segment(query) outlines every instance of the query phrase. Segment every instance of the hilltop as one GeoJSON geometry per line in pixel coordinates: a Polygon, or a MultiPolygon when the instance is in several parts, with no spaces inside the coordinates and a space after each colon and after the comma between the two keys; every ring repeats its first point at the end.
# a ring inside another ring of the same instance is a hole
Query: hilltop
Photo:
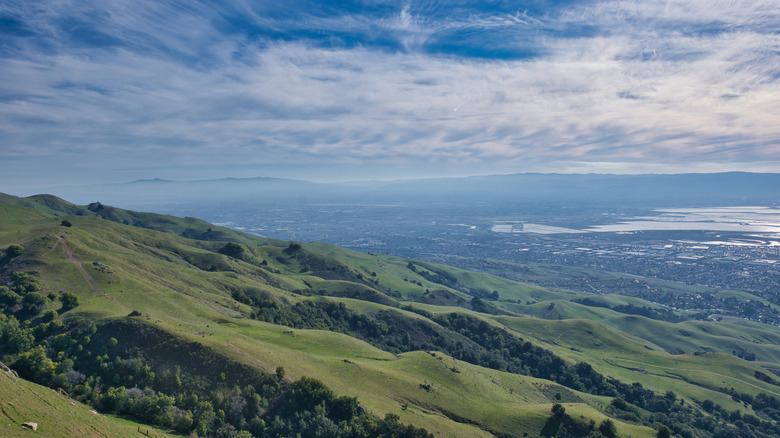
{"type": "Polygon", "coordinates": [[[598,295],[541,287],[422,261],[349,251],[329,244],[282,241],[257,237],[195,219],[136,212],[97,203],[80,206],[46,194],[25,198],[0,195],[0,227],[3,360],[27,379],[65,390],[72,398],[89,402],[101,411],[122,413],[185,434],[245,433],[260,436],[318,431],[351,436],[383,432],[398,436],[423,436],[427,431],[440,436],[609,435],[653,436],[665,426],[683,437],[692,432],[706,437],[747,423],[755,437],[778,432],[780,384],[773,372],[780,361],[780,331],[775,327],[732,318],[719,322],[697,321],[637,298],[598,295]],[[749,351],[755,360],[747,361],[732,354],[749,351]]]}

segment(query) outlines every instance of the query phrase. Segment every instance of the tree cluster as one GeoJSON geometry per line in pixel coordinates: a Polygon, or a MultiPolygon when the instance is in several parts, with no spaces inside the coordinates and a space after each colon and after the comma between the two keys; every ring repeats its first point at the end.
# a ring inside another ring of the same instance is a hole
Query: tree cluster
{"type": "MultiPolygon", "coordinates": [[[[89,404],[102,411],[128,415],[145,422],[192,436],[219,437],[333,436],[354,438],[379,436],[427,438],[432,436],[423,429],[399,423],[398,417],[390,414],[380,419],[365,412],[355,398],[337,396],[319,380],[306,377],[291,383],[284,380],[282,368],[275,375],[247,369],[237,370],[238,365],[224,366],[224,359],[204,347],[199,348],[199,359],[222,370],[216,377],[199,373],[198,368],[180,366],[136,344],[123,345],[123,341],[107,336],[117,330],[109,325],[96,326],[91,323],[71,320],[65,326],[58,320],[49,322],[40,339],[36,341],[36,331],[14,317],[0,313],[0,357],[26,379],[66,391],[75,399],[89,404]]],[[[171,338],[164,345],[171,355],[186,363],[188,345],[171,338]]]]}

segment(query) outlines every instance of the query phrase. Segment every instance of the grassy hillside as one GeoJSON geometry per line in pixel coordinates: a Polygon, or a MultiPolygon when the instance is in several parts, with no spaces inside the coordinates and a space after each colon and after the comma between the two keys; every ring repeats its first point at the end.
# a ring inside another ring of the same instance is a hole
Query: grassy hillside
{"type": "MultiPolygon", "coordinates": [[[[734,394],[780,394],[771,364],[779,362],[780,333],[773,327],[739,321],[673,323],[617,312],[600,304],[658,307],[635,299],[552,290],[491,276],[418,261],[353,252],[329,245],[282,242],[243,234],[193,219],[132,212],[101,205],[76,206],[53,197],[16,198],[3,195],[0,205],[0,249],[21,244],[24,254],[2,258],[0,280],[12,290],[20,290],[18,271],[32,278],[43,301],[34,315],[20,292],[18,310],[6,305],[6,314],[23,321],[18,330],[49,344],[51,367],[60,370],[67,357],[74,357],[72,372],[107,372],[103,386],[117,388],[148,384],[162,394],[191,386],[206,394],[218,394],[254,382],[261,400],[258,415],[278,410],[287,394],[280,392],[306,375],[319,379],[339,396],[356,397],[369,413],[381,417],[387,413],[441,436],[539,436],[570,424],[550,415],[553,403],[561,403],[571,417],[585,425],[611,419],[622,436],[653,436],[655,424],[645,409],[634,417],[611,408],[613,398],[631,396],[589,386],[549,374],[550,367],[533,368],[528,361],[545,349],[564,371],[582,362],[628,386],[635,382],[659,396],[672,389],[697,412],[709,400],[725,410],[764,417],[734,394]],[[133,380],[124,370],[137,360],[147,363],[152,374],[133,380]],[[730,354],[736,347],[756,353],[757,362],[747,362],[730,354]],[[60,304],[67,293],[78,297],[79,306],[69,309],[60,304]],[[510,348],[524,349],[523,362],[508,353],[510,348]],[[278,367],[284,367],[284,383],[278,387],[278,367]],[[74,342],[62,344],[65,329],[74,342]],[[171,383],[175,372],[180,374],[178,386],[171,383]]],[[[197,403],[181,399],[177,405],[198,419],[197,403]]],[[[114,406],[103,396],[94,398],[104,409],[114,406]]],[[[22,355],[14,352],[7,358],[19,362],[22,355]]]]}
{"type": "Polygon", "coordinates": [[[568,301],[557,300],[529,305],[507,305],[506,308],[515,312],[547,320],[585,319],[600,322],[656,345],[667,352],[678,355],[687,354],[717,352],[730,354],[735,351],[755,353],[757,362],[780,363],[780,340],[779,331],[768,325],[734,318],[725,318],[720,322],[697,321],[667,322],[636,315],[628,315],[607,308],[588,306],[568,301]]]}
{"type": "Polygon", "coordinates": [[[63,394],[16,377],[6,371],[0,371],[0,432],[0,436],[9,438],[34,436],[55,438],[64,437],[127,437],[138,438],[140,431],[149,436],[168,437],[169,434],[147,425],[132,422],[132,421],[99,414],[92,408],[71,399],[63,394]],[[36,423],[38,429],[34,431],[21,425],[25,423],[36,423]]]}

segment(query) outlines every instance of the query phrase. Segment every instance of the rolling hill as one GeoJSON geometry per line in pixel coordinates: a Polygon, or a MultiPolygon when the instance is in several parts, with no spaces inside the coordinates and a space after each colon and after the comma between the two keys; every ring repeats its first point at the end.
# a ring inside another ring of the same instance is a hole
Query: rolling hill
{"type": "MultiPolygon", "coordinates": [[[[738,320],[673,322],[617,311],[627,300],[534,286],[476,272],[384,255],[358,253],[326,244],[278,241],[249,235],[194,219],[135,212],[96,203],[81,207],[46,194],[25,198],[0,195],[0,288],[3,361],[27,378],[64,391],[104,412],[120,413],[174,432],[203,436],[269,436],[290,434],[340,436],[423,436],[427,431],[438,436],[585,436],[589,435],[654,436],[662,423],[681,436],[709,436],[749,424],[754,437],[778,433],[780,382],[773,372],[780,357],[780,329],[738,320]],[[746,361],[732,354],[737,349],[754,353],[756,361],[746,361]]],[[[658,307],[632,298],[635,307],[658,307]]]]}

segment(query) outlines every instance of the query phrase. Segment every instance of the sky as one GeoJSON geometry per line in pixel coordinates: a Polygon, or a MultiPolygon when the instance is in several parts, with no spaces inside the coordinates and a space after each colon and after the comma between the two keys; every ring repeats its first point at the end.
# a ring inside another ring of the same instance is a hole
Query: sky
{"type": "Polygon", "coordinates": [[[731,171],[780,172],[780,8],[775,0],[749,0],[371,1],[318,1],[0,0],[0,192],[19,193],[49,186],[121,182],[145,178],[185,180],[266,176],[325,181],[519,173],[666,173],[731,171]]]}

